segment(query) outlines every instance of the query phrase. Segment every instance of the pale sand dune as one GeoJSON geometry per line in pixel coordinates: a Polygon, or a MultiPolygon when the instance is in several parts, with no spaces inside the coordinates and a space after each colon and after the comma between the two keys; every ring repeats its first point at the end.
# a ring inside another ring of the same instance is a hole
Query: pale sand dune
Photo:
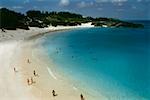
{"type": "MultiPolygon", "coordinates": [[[[87,99],[85,100],[92,100],[93,97],[86,94],[86,92],[79,89],[70,82],[65,78],[64,79],[63,74],[59,74],[56,69],[54,64],[50,60],[45,53],[40,44],[42,41],[42,39],[23,40],[25,39],[35,35],[41,34],[45,32],[52,31],[76,28],[81,26],[74,27],[66,27],[61,26],[57,27],[51,27],[42,29],[36,28],[32,28],[28,31],[24,30],[10,31],[6,30],[6,32],[0,32],[0,85],[0,99],[3,100],[80,100],[80,97],[81,91],[87,99]],[[32,77],[35,82],[34,84],[30,85],[27,84],[27,79],[32,77]],[[55,90],[58,95],[59,96],[53,97],[52,94],[52,90],[55,90]],[[34,70],[38,73],[39,77],[35,77],[33,73],[34,70]],[[15,67],[18,72],[14,72],[14,67],[15,67]],[[30,61],[30,63],[28,63],[28,58],[30,61]],[[11,36],[9,35],[13,35],[13,37],[11,36]]],[[[82,26],[87,27],[94,27],[89,24],[82,25],[82,26]]]]}

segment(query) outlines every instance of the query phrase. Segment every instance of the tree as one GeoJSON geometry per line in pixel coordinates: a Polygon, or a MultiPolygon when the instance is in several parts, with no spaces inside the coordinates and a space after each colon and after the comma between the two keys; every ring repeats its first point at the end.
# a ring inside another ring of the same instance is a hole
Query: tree
{"type": "Polygon", "coordinates": [[[12,11],[5,8],[1,8],[0,11],[0,20],[1,20],[0,24],[0,28],[11,29],[16,29],[17,27],[27,29],[29,28],[26,26],[25,19],[26,18],[23,14],[12,11]]]}

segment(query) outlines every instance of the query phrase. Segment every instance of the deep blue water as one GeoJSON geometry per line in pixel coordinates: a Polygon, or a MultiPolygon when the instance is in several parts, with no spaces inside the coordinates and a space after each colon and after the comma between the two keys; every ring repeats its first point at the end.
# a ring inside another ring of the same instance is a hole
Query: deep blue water
{"type": "Polygon", "coordinates": [[[80,88],[87,93],[91,95],[91,90],[95,97],[101,94],[105,96],[110,100],[150,100],[150,34],[150,29],[150,24],[143,22],[147,26],[143,29],[117,28],[92,28],[72,30],[70,31],[58,32],[52,35],[48,35],[43,45],[47,50],[49,55],[57,67],[57,69],[62,71],[65,75],[73,81],[75,86],[80,88]]]}

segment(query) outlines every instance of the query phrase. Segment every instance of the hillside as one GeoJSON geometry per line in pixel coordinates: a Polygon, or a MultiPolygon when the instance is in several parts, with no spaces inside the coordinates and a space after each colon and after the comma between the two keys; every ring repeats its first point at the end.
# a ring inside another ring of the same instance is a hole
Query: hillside
{"type": "Polygon", "coordinates": [[[136,28],[141,28],[145,27],[141,24],[138,24],[122,21],[118,19],[108,18],[101,18],[83,17],[82,15],[68,12],[54,12],[42,11],[31,10],[27,11],[25,15],[8,9],[6,8],[1,8],[0,11],[0,28],[3,29],[7,29],[14,30],[17,28],[26,29],[26,30],[30,29],[27,27],[40,27],[38,28],[48,27],[49,25],[56,26],[60,25],[63,26],[74,26],[81,25],[81,23],[93,22],[91,23],[96,27],[114,27],[118,28],[119,27],[136,28]]]}

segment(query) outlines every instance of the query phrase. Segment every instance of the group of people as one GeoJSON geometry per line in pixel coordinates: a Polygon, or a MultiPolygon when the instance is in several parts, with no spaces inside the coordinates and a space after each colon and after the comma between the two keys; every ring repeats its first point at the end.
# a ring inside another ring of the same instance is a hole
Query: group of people
{"type": "Polygon", "coordinates": [[[28,85],[32,85],[32,84],[36,83],[33,79],[33,77],[29,78],[27,80],[28,85]]]}
{"type": "MultiPolygon", "coordinates": [[[[33,77],[29,78],[27,80],[28,85],[33,85],[31,84],[36,83],[33,79],[33,77]]],[[[33,74],[35,77],[38,76],[38,75],[34,69],[33,74]]],[[[32,62],[28,59],[27,58],[27,63],[31,64],[30,63],[32,62]]]]}
{"type": "MultiPolygon", "coordinates": [[[[52,93],[53,97],[58,96],[58,94],[56,94],[55,90],[52,90],[52,93]]],[[[81,100],[85,100],[84,96],[81,94],[80,96],[81,100]]]]}
{"type": "MultiPolygon", "coordinates": [[[[27,80],[28,85],[33,85],[31,84],[36,83],[33,79],[33,77],[29,78],[27,80]]],[[[33,74],[35,77],[39,75],[35,72],[35,71],[34,69],[33,74]]]]}
{"type": "MultiPolygon", "coordinates": [[[[32,85],[32,84],[36,83],[33,79],[33,77],[31,77],[27,79],[27,83],[28,85],[32,85]]],[[[52,90],[52,94],[54,98],[55,97],[59,95],[57,94],[56,94],[55,90],[52,90]]],[[[39,76],[34,69],[33,73],[34,77],[38,77],[39,76]]],[[[82,94],[80,96],[81,100],[85,100],[82,94]]],[[[14,66],[14,72],[18,72],[18,71],[14,66]]],[[[29,59],[28,58],[27,63],[31,64],[29,63],[31,63],[29,59]]]]}

